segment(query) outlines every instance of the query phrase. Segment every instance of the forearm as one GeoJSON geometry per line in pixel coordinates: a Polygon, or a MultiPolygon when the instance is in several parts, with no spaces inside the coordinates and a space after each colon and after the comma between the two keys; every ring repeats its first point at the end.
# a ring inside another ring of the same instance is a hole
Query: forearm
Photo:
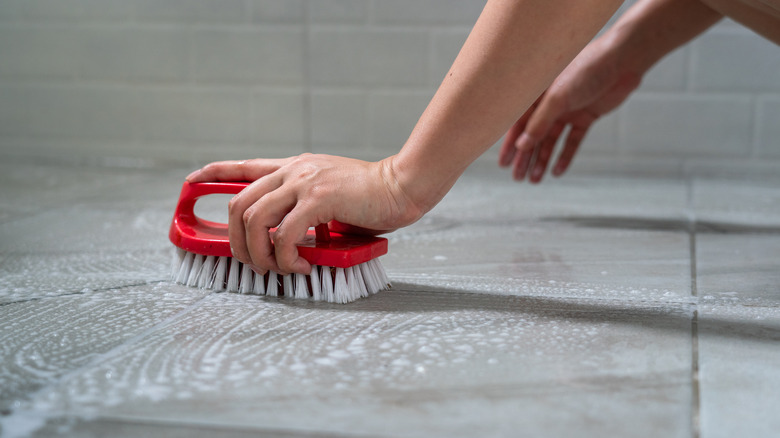
{"type": "Polygon", "coordinates": [[[425,212],[440,200],[470,163],[497,141],[506,130],[534,101],[546,88],[556,76],[594,36],[620,4],[620,0],[490,0],[448,73],[399,154],[391,158],[391,167],[405,194],[425,212]]]}
{"type": "Polygon", "coordinates": [[[624,14],[604,36],[619,53],[620,62],[625,68],[641,75],[667,54],[693,39],[721,19],[722,15],[699,0],[644,0],[637,3],[624,14]]]}

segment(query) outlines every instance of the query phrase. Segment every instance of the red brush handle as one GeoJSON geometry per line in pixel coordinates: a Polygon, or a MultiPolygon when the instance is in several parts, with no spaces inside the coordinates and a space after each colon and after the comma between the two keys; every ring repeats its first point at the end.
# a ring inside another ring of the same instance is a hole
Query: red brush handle
{"type": "Polygon", "coordinates": [[[204,196],[215,194],[238,194],[251,183],[245,182],[217,182],[195,183],[184,182],[174,216],[169,235],[170,240],[178,247],[198,254],[231,257],[228,233],[228,224],[213,222],[197,217],[194,212],[194,206],[198,199],[204,196]]]}
{"type": "MultiPolygon", "coordinates": [[[[209,221],[195,216],[194,205],[200,197],[215,194],[237,194],[249,185],[249,182],[217,182],[195,183],[184,182],[169,233],[170,241],[178,247],[197,254],[232,257],[228,234],[228,224],[209,221]]],[[[377,237],[357,236],[348,236],[329,232],[327,223],[316,226],[316,232],[309,231],[305,240],[297,245],[300,255],[312,264],[340,267],[347,267],[362,263],[387,253],[387,239],[377,237]]]]}

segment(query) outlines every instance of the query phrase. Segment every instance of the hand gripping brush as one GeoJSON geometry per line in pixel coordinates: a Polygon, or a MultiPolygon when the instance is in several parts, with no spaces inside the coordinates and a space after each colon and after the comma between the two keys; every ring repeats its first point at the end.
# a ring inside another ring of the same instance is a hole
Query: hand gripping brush
{"type": "Polygon", "coordinates": [[[201,288],[251,294],[309,299],[339,303],[347,303],[388,288],[390,284],[378,257],[387,253],[388,244],[387,239],[373,236],[350,236],[328,231],[327,224],[318,225],[315,230],[309,230],[304,240],[297,245],[299,255],[308,261],[313,267],[310,275],[297,274],[281,275],[271,271],[261,276],[232,256],[228,235],[228,224],[209,221],[195,215],[194,206],[199,197],[214,194],[237,194],[250,184],[246,182],[218,182],[194,183],[184,182],[169,233],[170,240],[177,248],[172,265],[172,278],[178,283],[201,288]]]}

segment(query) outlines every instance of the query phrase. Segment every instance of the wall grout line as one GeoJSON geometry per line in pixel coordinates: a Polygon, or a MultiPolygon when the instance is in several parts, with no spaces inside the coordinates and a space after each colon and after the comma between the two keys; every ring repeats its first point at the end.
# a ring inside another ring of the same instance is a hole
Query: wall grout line
{"type": "Polygon", "coordinates": [[[688,226],[690,259],[691,295],[693,299],[694,307],[691,323],[691,369],[692,391],[691,414],[691,429],[693,438],[701,438],[701,429],[700,416],[701,408],[699,371],[699,343],[698,320],[698,302],[696,244],[697,220],[695,214],[693,198],[693,177],[689,176],[687,181],[686,206],[688,213],[688,226]]]}
{"type": "Polygon", "coordinates": [[[311,77],[312,75],[310,62],[311,42],[310,30],[311,24],[311,7],[308,1],[303,4],[304,13],[302,34],[304,42],[302,49],[303,87],[303,108],[302,121],[304,133],[304,137],[303,152],[313,153],[313,129],[312,122],[313,118],[312,97],[312,84],[311,77]]]}

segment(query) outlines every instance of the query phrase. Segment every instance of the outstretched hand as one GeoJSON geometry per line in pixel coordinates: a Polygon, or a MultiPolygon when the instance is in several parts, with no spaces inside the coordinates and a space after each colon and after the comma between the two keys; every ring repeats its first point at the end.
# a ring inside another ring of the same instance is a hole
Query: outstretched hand
{"type": "Polygon", "coordinates": [[[395,178],[390,158],[374,163],[334,156],[305,154],[284,159],[256,159],[244,161],[228,161],[212,163],[186,177],[189,182],[226,181],[255,181],[229,202],[229,235],[232,254],[240,261],[250,265],[258,272],[275,271],[282,274],[293,272],[309,274],[311,265],[298,255],[296,243],[302,240],[310,227],[336,220],[339,231],[356,231],[377,234],[388,232],[416,221],[423,214],[406,197],[395,178]],[[268,229],[278,227],[272,239],[268,229]]]}
{"type": "Polygon", "coordinates": [[[641,75],[621,68],[617,54],[611,49],[608,39],[602,38],[588,45],[555,80],[548,89],[507,132],[499,154],[499,165],[505,167],[512,166],[512,177],[519,181],[527,177],[533,183],[540,182],[547,168],[557,142],[567,125],[569,130],[551,174],[558,176],[566,171],[591,125],[599,118],[619,106],[640,83],[641,75]]]}

